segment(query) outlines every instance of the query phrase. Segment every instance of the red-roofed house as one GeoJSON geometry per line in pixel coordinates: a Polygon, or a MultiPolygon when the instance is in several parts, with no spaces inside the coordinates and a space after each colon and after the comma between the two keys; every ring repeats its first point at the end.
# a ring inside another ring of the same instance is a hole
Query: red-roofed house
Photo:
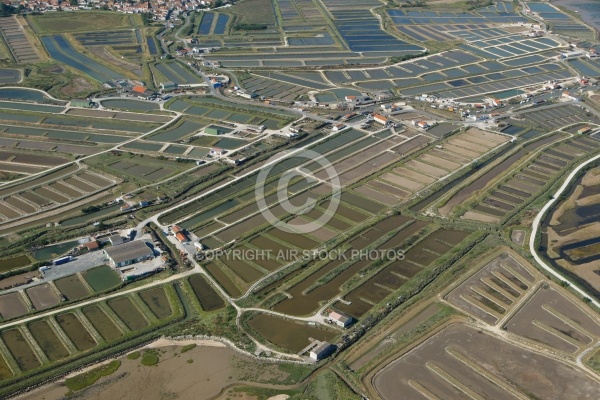
{"type": "Polygon", "coordinates": [[[374,121],[379,123],[383,125],[386,125],[388,122],[388,118],[382,115],[378,114],[374,114],[373,119],[374,121]]]}
{"type": "Polygon", "coordinates": [[[177,240],[181,242],[181,243],[185,243],[189,241],[188,237],[182,232],[178,232],[175,236],[177,240]]]}

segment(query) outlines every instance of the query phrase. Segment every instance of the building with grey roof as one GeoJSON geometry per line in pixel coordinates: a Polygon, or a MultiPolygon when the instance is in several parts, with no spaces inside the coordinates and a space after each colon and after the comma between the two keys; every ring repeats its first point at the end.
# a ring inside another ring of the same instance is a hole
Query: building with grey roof
{"type": "Polygon", "coordinates": [[[143,240],[135,240],[133,241],[106,248],[104,251],[112,266],[117,267],[122,267],[140,262],[146,260],[153,259],[154,255],[153,251],[143,240]]]}
{"type": "Polygon", "coordinates": [[[318,361],[325,358],[331,354],[336,350],[335,346],[325,341],[319,342],[320,341],[315,341],[316,346],[312,349],[309,353],[310,358],[316,361],[318,361]]]}

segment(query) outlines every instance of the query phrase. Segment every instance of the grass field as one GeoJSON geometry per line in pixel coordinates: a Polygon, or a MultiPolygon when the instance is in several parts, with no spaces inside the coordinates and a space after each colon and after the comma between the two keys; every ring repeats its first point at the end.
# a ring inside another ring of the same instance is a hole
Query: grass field
{"type": "Polygon", "coordinates": [[[245,1],[238,2],[234,8],[229,10],[239,18],[237,22],[241,22],[245,24],[265,24],[270,25],[275,23],[275,16],[272,5],[270,0],[245,0],[245,1]]]}
{"type": "MultiPolygon", "coordinates": [[[[41,15],[35,15],[28,16],[27,20],[37,33],[42,34],[66,33],[96,31],[104,31],[108,26],[112,30],[120,28],[129,28],[132,26],[130,22],[129,15],[120,13],[93,11],[92,12],[78,11],[76,16],[72,13],[48,13],[41,15]]],[[[139,18],[137,15],[133,17],[139,18]]]]}
{"type": "Polygon", "coordinates": [[[99,266],[101,267],[94,268],[87,271],[83,274],[84,278],[94,291],[101,292],[109,289],[114,287],[120,283],[120,279],[116,273],[108,266],[99,266]]]}

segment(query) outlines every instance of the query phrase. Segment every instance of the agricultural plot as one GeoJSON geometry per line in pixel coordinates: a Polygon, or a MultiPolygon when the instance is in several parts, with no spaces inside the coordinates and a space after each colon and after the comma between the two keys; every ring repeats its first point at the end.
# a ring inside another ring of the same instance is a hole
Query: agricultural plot
{"type": "MultiPolygon", "coordinates": [[[[219,99],[200,96],[181,99],[177,99],[167,105],[167,109],[183,112],[191,117],[209,120],[222,124],[226,122],[234,124],[245,124],[256,127],[263,125],[267,128],[272,129],[277,129],[282,127],[290,122],[295,118],[293,114],[283,111],[270,109],[256,105],[251,105],[232,103],[219,99]]],[[[197,131],[203,126],[197,122],[184,119],[184,124],[188,126],[187,132],[197,131]]],[[[221,126],[219,128],[223,133],[231,131],[232,129],[221,126]]],[[[174,133],[172,137],[177,137],[174,133]]]]}
{"type": "Polygon", "coordinates": [[[256,72],[255,75],[264,78],[268,78],[267,83],[269,79],[271,79],[294,85],[300,86],[304,86],[309,89],[320,90],[326,90],[331,86],[321,80],[319,81],[298,76],[295,76],[287,73],[271,72],[256,72]]]}
{"type": "MultiPolygon", "coordinates": [[[[43,103],[48,103],[58,105],[64,105],[65,101],[53,100],[44,92],[23,87],[4,87],[0,89],[0,98],[6,100],[12,100],[24,102],[31,102],[45,104],[43,103]]],[[[16,70],[3,70],[6,71],[10,71],[6,73],[14,74],[16,70]]]]}
{"type": "Polygon", "coordinates": [[[473,209],[464,214],[463,218],[488,222],[499,221],[518,207],[530,200],[551,182],[562,174],[577,156],[569,153],[568,149],[574,147],[580,150],[584,150],[586,154],[596,151],[600,143],[589,138],[583,137],[577,137],[563,142],[567,146],[567,151],[562,150],[562,146],[546,149],[533,159],[528,165],[523,167],[508,178],[504,180],[493,190],[489,191],[488,195],[472,204],[473,209]]]}
{"type": "Polygon", "coordinates": [[[0,161],[5,162],[9,162],[17,164],[35,165],[52,167],[60,165],[68,162],[68,159],[52,156],[48,156],[37,154],[28,153],[16,151],[12,150],[13,151],[0,151],[0,161]]]}
{"type": "MultiPolygon", "coordinates": [[[[335,307],[356,318],[360,318],[372,308],[399,289],[409,280],[447,253],[465,239],[469,233],[457,230],[440,229],[427,236],[404,253],[404,260],[394,260],[362,284],[345,295],[344,300],[336,303],[335,307]]],[[[383,244],[387,247],[391,244],[383,244]]]]}
{"type": "Polygon", "coordinates": [[[76,274],[67,277],[56,280],[54,283],[58,289],[65,297],[69,301],[73,301],[81,299],[90,295],[90,292],[87,287],[82,283],[80,276],[76,274]]]}
{"type": "Polygon", "coordinates": [[[160,48],[156,43],[154,38],[149,36],[150,37],[146,37],[146,41],[149,54],[154,56],[159,54],[159,48],[160,48]]]}
{"type": "Polygon", "coordinates": [[[277,0],[277,4],[280,12],[284,30],[290,33],[295,32],[299,32],[314,31],[327,25],[327,21],[317,5],[311,1],[307,0],[277,0]]]}
{"type": "Polygon", "coordinates": [[[172,62],[159,63],[153,64],[153,67],[169,81],[176,83],[178,86],[201,85],[204,83],[203,79],[176,61],[170,61],[172,62]]]}
{"type": "MultiPolygon", "coordinates": [[[[84,197],[112,186],[114,183],[98,176],[94,173],[88,172],[68,175],[63,179],[51,182],[45,182],[38,186],[34,183],[22,186],[25,188],[35,188],[20,192],[16,189],[12,195],[4,197],[0,204],[0,212],[4,217],[5,220],[23,217],[64,203],[71,199],[75,200],[84,197]]],[[[30,155],[31,159],[40,162],[47,162],[46,159],[53,159],[47,156],[34,156],[30,155]]],[[[58,164],[62,164],[61,160],[58,164]]]]}
{"type": "Polygon", "coordinates": [[[0,129],[4,133],[14,136],[35,139],[41,139],[46,138],[50,141],[45,142],[43,146],[48,146],[46,150],[53,150],[57,151],[69,149],[66,144],[60,144],[61,140],[68,140],[72,142],[81,142],[84,144],[92,145],[96,143],[101,144],[115,144],[124,141],[128,137],[114,135],[89,133],[82,131],[75,131],[51,129],[43,127],[24,127],[0,124],[0,129]]]}
{"type": "Polygon", "coordinates": [[[439,208],[439,212],[445,216],[455,207],[463,203],[471,196],[475,193],[487,187],[492,182],[501,177],[504,172],[512,170],[515,165],[524,157],[528,154],[533,152],[540,148],[564,137],[562,134],[555,134],[536,141],[527,145],[512,155],[503,159],[500,163],[457,192],[448,200],[444,206],[439,208]]]}
{"type": "MultiPolygon", "coordinates": [[[[23,28],[15,16],[12,16],[7,18],[0,18],[0,32],[4,40],[7,44],[14,60],[18,63],[34,63],[39,61],[39,57],[35,49],[30,41],[27,37],[23,28]]],[[[13,82],[5,82],[8,83],[15,83],[13,82]]]]}
{"type": "Polygon", "coordinates": [[[79,351],[86,351],[96,346],[96,342],[92,336],[82,324],[78,317],[73,313],[68,313],[64,314],[56,315],[56,322],[79,351]]]}
{"type": "Polygon", "coordinates": [[[100,306],[94,305],[82,308],[82,313],[90,322],[94,328],[95,328],[105,341],[111,341],[117,339],[123,335],[117,325],[100,306]]]}
{"type": "Polygon", "coordinates": [[[105,108],[135,112],[146,113],[158,110],[159,109],[159,105],[155,103],[148,102],[129,99],[111,99],[100,102],[105,108]]]}
{"type": "Polygon", "coordinates": [[[321,327],[311,326],[304,322],[298,322],[277,317],[262,313],[258,313],[251,318],[247,323],[249,327],[264,339],[288,352],[295,353],[299,352],[310,344],[312,340],[328,341],[331,342],[339,334],[332,329],[321,327]]]}
{"type": "Polygon", "coordinates": [[[115,271],[108,266],[102,266],[85,271],[82,275],[85,280],[96,293],[105,291],[109,289],[113,288],[118,285],[121,281],[119,277],[115,271]]]}
{"type": "Polygon", "coordinates": [[[445,41],[454,40],[458,37],[467,40],[474,40],[481,37],[478,32],[487,31],[498,36],[502,29],[490,28],[494,24],[507,24],[522,23],[527,20],[515,12],[509,2],[497,2],[493,7],[498,4],[503,5],[496,8],[479,9],[469,12],[452,12],[387,10],[395,25],[397,30],[403,34],[418,42],[435,41],[445,41]]]}
{"type": "Polygon", "coordinates": [[[111,309],[125,324],[131,331],[139,330],[148,326],[148,322],[142,313],[134,304],[130,298],[126,297],[119,297],[119,298],[108,300],[107,303],[111,309]]]}
{"type": "Polygon", "coordinates": [[[14,374],[10,367],[8,365],[5,359],[6,355],[4,356],[0,355],[0,378],[1,380],[5,380],[11,378],[14,374]]]}
{"type": "MultiPolygon", "coordinates": [[[[452,173],[475,159],[508,141],[508,137],[485,131],[471,129],[467,131],[451,137],[444,142],[441,149],[434,148],[403,164],[368,181],[364,188],[369,189],[370,194],[375,190],[383,192],[393,198],[400,199],[405,198],[431,184],[443,177],[452,173]]],[[[426,144],[429,141],[421,136],[415,136],[410,141],[391,148],[391,150],[400,154],[405,154],[426,144]]]]}
{"type": "MultiPolygon", "coordinates": [[[[69,13],[47,13],[27,16],[27,20],[38,34],[54,34],[72,32],[77,32],[106,31],[106,27],[108,26],[115,30],[128,28],[132,28],[132,20],[128,14],[114,13],[110,13],[99,11],[78,11],[77,18],[73,18],[73,15],[69,13]]],[[[137,16],[132,17],[137,19],[137,16]]]]}
{"type": "Polygon", "coordinates": [[[200,22],[198,30],[198,34],[203,35],[223,35],[226,31],[226,27],[229,20],[229,16],[224,14],[214,13],[206,13],[206,12],[202,14],[202,18],[200,22]]]}
{"type": "Polygon", "coordinates": [[[210,285],[204,276],[199,274],[193,275],[189,278],[189,283],[203,310],[209,312],[225,307],[225,303],[219,295],[210,285]]]}
{"type": "MultiPolygon", "coordinates": [[[[152,121],[155,117],[139,118],[142,121],[124,121],[118,117],[124,114],[119,115],[115,114],[114,119],[103,118],[85,118],[67,115],[62,115],[46,116],[41,123],[49,125],[67,126],[79,128],[90,128],[96,130],[101,130],[118,131],[136,133],[144,133],[154,128],[157,128],[160,124],[144,121],[152,121]]],[[[100,135],[91,134],[90,139],[100,135]]],[[[129,119],[133,119],[137,116],[133,114],[129,119]]]]}
{"type": "MultiPolygon", "coordinates": [[[[70,116],[74,116],[98,118],[105,118],[115,120],[123,120],[133,122],[155,122],[166,123],[172,120],[172,118],[165,116],[154,115],[125,112],[117,112],[101,110],[79,109],[69,109],[65,114],[70,116]]],[[[116,126],[121,124],[115,121],[116,126]]],[[[106,125],[108,121],[106,121],[102,124],[106,125]]]]}
{"type": "Polygon", "coordinates": [[[169,128],[164,129],[149,137],[148,140],[152,141],[167,142],[176,142],[191,135],[196,133],[202,129],[205,125],[190,119],[183,119],[181,123],[169,128]]]}
{"type": "Polygon", "coordinates": [[[16,69],[0,69],[0,84],[11,84],[19,82],[21,79],[21,71],[16,69]]]}
{"type": "Polygon", "coordinates": [[[286,83],[276,80],[252,75],[249,77],[242,80],[241,83],[242,87],[251,92],[254,92],[259,95],[285,101],[292,101],[306,94],[311,90],[309,88],[286,83]]]}
{"type": "Polygon", "coordinates": [[[350,49],[355,52],[385,52],[388,54],[418,54],[424,50],[422,47],[410,44],[399,39],[382,30],[379,19],[369,10],[380,5],[376,0],[354,0],[350,2],[338,0],[326,0],[322,2],[327,8],[334,18],[333,22],[350,49]]]}
{"type": "Polygon", "coordinates": [[[32,336],[50,361],[55,361],[69,356],[69,352],[59,337],[51,327],[47,321],[41,320],[43,321],[36,321],[28,324],[27,327],[32,336]]]}
{"type": "MultiPolygon", "coordinates": [[[[315,311],[326,302],[334,298],[339,294],[343,285],[369,264],[364,260],[357,260],[345,269],[344,259],[340,258],[328,262],[319,269],[309,275],[299,283],[284,291],[290,296],[274,306],[274,311],[297,316],[307,315],[315,311]],[[333,271],[344,269],[332,279],[322,284],[322,280],[333,271]]],[[[398,215],[388,218],[366,229],[349,241],[350,250],[360,251],[370,244],[374,236],[384,236],[392,233],[392,237],[376,249],[379,250],[391,250],[398,246],[409,237],[424,228],[427,224],[420,221],[415,221],[403,216],[398,215]],[[390,228],[396,231],[391,233],[390,228]],[[396,227],[401,227],[398,231],[396,227]]]]}
{"type": "MultiPolygon", "coordinates": [[[[370,10],[380,5],[374,0],[358,0],[350,4],[332,0],[324,3],[325,9],[308,0],[278,0],[276,6],[279,10],[277,18],[277,22],[286,34],[285,44],[279,32],[275,28],[275,19],[269,12],[255,19],[253,10],[242,13],[246,6],[238,4],[229,11],[239,15],[242,25],[256,20],[256,24],[268,26],[266,30],[246,32],[242,35],[234,33],[226,37],[220,36],[218,28],[221,22],[208,13],[204,16],[200,25],[202,33],[199,42],[202,47],[222,47],[218,54],[206,54],[206,58],[219,61],[225,67],[285,67],[324,66],[346,64],[376,64],[382,62],[391,55],[419,54],[424,48],[403,41],[381,29],[379,18],[370,10]],[[272,47],[277,47],[277,55],[272,52],[272,47]]],[[[269,3],[264,5],[264,10],[272,10],[275,6],[269,3]]]]}
{"type": "Polygon", "coordinates": [[[598,389],[598,383],[574,367],[564,363],[499,339],[485,332],[466,325],[455,324],[445,328],[421,344],[386,366],[375,375],[373,383],[380,396],[385,400],[397,398],[397,393],[402,393],[408,398],[431,398],[458,399],[469,397],[516,399],[534,396],[538,398],[557,398],[573,400],[593,395],[598,389]]]}
{"type": "Polygon", "coordinates": [[[13,292],[0,296],[0,315],[4,321],[6,320],[22,316],[28,312],[28,308],[23,298],[21,292],[13,292]]]}
{"type": "Polygon", "coordinates": [[[548,25],[549,29],[552,29],[554,32],[572,37],[592,39],[595,36],[592,30],[567,14],[561,11],[552,4],[527,2],[527,6],[532,14],[544,20],[548,25]]]}
{"type": "Polygon", "coordinates": [[[600,336],[600,323],[597,317],[592,315],[563,294],[546,283],[541,286],[535,294],[527,302],[524,306],[520,308],[504,326],[507,330],[565,353],[578,353],[593,345],[600,336]]]}
{"type": "Polygon", "coordinates": [[[387,67],[362,69],[330,70],[323,72],[327,79],[333,83],[351,82],[363,87],[373,89],[388,89],[392,86],[411,86],[452,78],[488,72],[486,68],[480,65],[481,58],[459,49],[455,49],[415,60],[406,61],[387,67]]]}
{"type": "MultiPolygon", "coordinates": [[[[385,206],[370,200],[345,192],[342,196],[342,202],[337,209],[336,216],[321,229],[309,235],[296,234],[281,231],[275,228],[266,231],[246,243],[242,240],[233,250],[245,252],[257,250],[272,254],[272,257],[249,260],[237,260],[226,255],[204,266],[230,295],[236,297],[252,283],[267,273],[297,259],[284,254],[292,254],[290,250],[310,249],[318,246],[318,239],[330,238],[347,229],[354,223],[363,221],[374,213],[383,210],[385,206]],[[283,255],[277,258],[278,253],[283,255]]],[[[262,214],[258,213],[256,204],[251,203],[221,218],[224,221],[238,222],[210,236],[201,238],[202,243],[210,248],[214,248],[254,230],[267,223],[262,214]]],[[[182,222],[182,226],[192,227],[201,223],[206,224],[216,215],[221,214],[240,203],[233,201],[228,201],[221,205],[196,215],[192,218],[182,222]]],[[[313,220],[326,211],[328,206],[326,201],[294,223],[305,223],[313,220]]],[[[292,199],[302,203],[309,196],[318,197],[326,188],[317,187],[292,199]]],[[[285,214],[281,207],[275,205],[271,210],[277,215],[285,214]]],[[[274,194],[266,199],[268,204],[276,200],[274,194]]],[[[199,235],[202,229],[197,231],[199,235]]]]}
{"type": "Polygon", "coordinates": [[[59,304],[60,300],[56,293],[49,284],[42,284],[30,288],[25,291],[30,300],[36,310],[42,310],[59,304]]]}
{"type": "Polygon", "coordinates": [[[182,172],[190,168],[194,165],[168,160],[162,160],[150,157],[143,157],[143,155],[130,155],[121,154],[117,157],[105,155],[87,160],[90,164],[109,171],[118,176],[122,176],[148,183],[153,183],[161,180],[178,172],[182,172]]]}
{"type": "Polygon", "coordinates": [[[499,36],[484,37],[480,40],[469,41],[469,46],[477,49],[477,54],[493,59],[500,59],[527,56],[531,54],[560,48],[562,45],[558,42],[549,38],[544,37],[540,38],[531,38],[520,35],[512,35],[507,31],[500,29],[488,29],[485,33],[495,32],[499,36]]]}
{"type": "Polygon", "coordinates": [[[110,30],[112,31],[92,32],[78,34],[74,36],[82,45],[86,47],[90,46],[109,45],[117,45],[130,44],[135,41],[135,36],[131,30],[110,30]]]}
{"type": "Polygon", "coordinates": [[[570,66],[580,73],[581,75],[591,77],[596,77],[600,75],[600,71],[599,67],[600,67],[598,63],[593,63],[583,59],[568,60],[570,66]]]}
{"type": "Polygon", "coordinates": [[[152,312],[158,319],[163,319],[168,317],[172,315],[173,311],[169,303],[169,300],[165,291],[165,288],[159,287],[150,289],[140,292],[139,296],[152,312]]]}
{"type": "Polygon", "coordinates": [[[58,113],[62,112],[65,108],[61,106],[43,105],[34,104],[17,102],[7,101],[0,101],[0,108],[7,109],[12,109],[16,110],[29,111],[49,113],[58,113]]]}
{"type": "Polygon", "coordinates": [[[491,261],[445,297],[452,305],[472,316],[491,325],[495,325],[514,308],[518,301],[530,292],[535,282],[535,275],[531,271],[531,266],[517,260],[515,256],[509,253],[504,253],[491,261]]]}
{"type": "Polygon", "coordinates": [[[19,329],[11,329],[0,332],[0,337],[17,363],[18,367],[23,371],[28,371],[38,367],[42,364],[32,349],[28,341],[19,329]]]}
{"type": "MultiPolygon", "coordinates": [[[[546,63],[537,65],[536,69],[537,73],[530,73],[520,69],[506,70],[506,66],[494,61],[488,61],[477,64],[488,69],[486,74],[474,76],[467,71],[467,66],[463,69],[454,69],[457,73],[453,74],[452,78],[463,78],[461,84],[456,87],[449,83],[435,83],[414,87],[399,89],[403,94],[411,96],[426,93],[435,93],[438,97],[446,99],[458,99],[475,97],[481,99],[483,95],[492,93],[496,96],[502,98],[503,92],[513,96],[519,93],[514,90],[541,84],[549,80],[560,80],[572,77],[572,73],[559,65],[546,63]]],[[[405,79],[402,84],[406,87],[413,86],[414,82],[405,79]]],[[[444,74],[449,75],[451,70],[445,70],[444,74]]],[[[397,85],[400,81],[394,81],[397,85]]]]}
{"type": "Polygon", "coordinates": [[[80,53],[61,35],[56,35],[52,36],[44,36],[41,39],[48,52],[52,58],[80,71],[98,81],[103,82],[114,80],[122,79],[122,76],[103,65],[80,53]]]}

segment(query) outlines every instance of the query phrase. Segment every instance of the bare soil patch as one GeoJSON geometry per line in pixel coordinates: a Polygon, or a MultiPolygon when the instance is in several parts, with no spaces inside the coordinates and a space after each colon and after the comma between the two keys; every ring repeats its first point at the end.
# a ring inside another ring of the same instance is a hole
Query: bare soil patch
{"type": "Polygon", "coordinates": [[[437,398],[443,399],[472,397],[462,388],[466,388],[476,393],[478,397],[503,399],[512,398],[511,394],[483,376],[491,375],[493,379],[503,382],[512,382],[511,387],[524,398],[535,396],[536,398],[574,400],[588,397],[593,398],[600,388],[598,382],[569,365],[530,351],[525,348],[501,340],[485,332],[469,326],[456,324],[449,326],[428,339],[423,343],[389,364],[376,374],[373,380],[374,386],[384,400],[397,399],[398,393],[402,393],[404,398],[422,398],[424,393],[430,392],[437,398]],[[460,385],[451,385],[447,378],[456,381],[460,385]],[[469,367],[464,364],[464,359],[469,360],[469,367]]]}

